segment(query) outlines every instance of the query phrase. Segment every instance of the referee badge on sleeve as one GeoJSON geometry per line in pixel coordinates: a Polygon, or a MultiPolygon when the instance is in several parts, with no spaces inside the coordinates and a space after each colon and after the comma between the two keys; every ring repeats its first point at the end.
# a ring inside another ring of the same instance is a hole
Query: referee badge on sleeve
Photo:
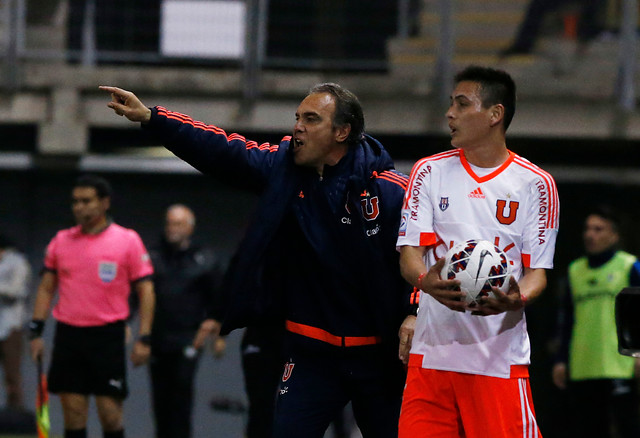
{"type": "Polygon", "coordinates": [[[99,277],[103,282],[108,283],[114,280],[117,274],[117,262],[99,262],[99,277]]]}

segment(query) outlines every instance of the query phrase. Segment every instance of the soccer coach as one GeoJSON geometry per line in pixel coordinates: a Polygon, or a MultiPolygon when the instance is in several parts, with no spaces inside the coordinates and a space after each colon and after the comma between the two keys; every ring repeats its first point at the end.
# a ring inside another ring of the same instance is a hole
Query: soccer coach
{"type": "Polygon", "coordinates": [[[404,371],[398,356],[398,331],[409,312],[409,286],[400,276],[399,259],[395,244],[407,178],[394,170],[391,158],[380,143],[364,133],[364,117],[359,101],[352,93],[336,84],[327,83],[313,87],[297,108],[291,136],[285,136],[279,144],[258,143],[161,107],[146,108],[133,93],[114,87],[100,87],[111,94],[110,108],[132,121],[142,122],[144,129],[178,156],[203,172],[224,181],[243,185],[261,193],[257,212],[230,267],[223,289],[230,292],[230,303],[224,319],[223,331],[248,325],[283,324],[286,329],[285,367],[278,394],[274,431],[274,438],[321,438],[332,420],[339,415],[345,405],[351,400],[356,422],[365,438],[396,438],[404,371]]]}

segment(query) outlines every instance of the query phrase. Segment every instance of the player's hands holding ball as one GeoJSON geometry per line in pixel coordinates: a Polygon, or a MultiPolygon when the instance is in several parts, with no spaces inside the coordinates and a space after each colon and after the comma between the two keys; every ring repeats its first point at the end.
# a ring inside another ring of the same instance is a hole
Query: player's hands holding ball
{"type": "Polygon", "coordinates": [[[109,108],[113,109],[115,113],[126,118],[131,121],[145,123],[149,122],[151,117],[151,110],[144,105],[137,97],[134,93],[122,89],[117,87],[109,86],[101,86],[98,88],[111,94],[112,101],[107,104],[109,108]]]}
{"type": "Polygon", "coordinates": [[[427,274],[421,281],[421,290],[430,295],[442,304],[455,311],[465,312],[466,308],[466,304],[464,300],[466,294],[459,289],[460,284],[460,280],[449,280],[441,278],[440,273],[445,265],[445,259],[441,258],[429,270],[427,274]]]}
{"type": "Polygon", "coordinates": [[[484,296],[478,297],[476,302],[471,304],[469,307],[473,315],[479,315],[483,316],[499,314],[507,311],[516,310],[524,307],[524,301],[522,297],[518,283],[512,275],[509,279],[509,287],[506,293],[497,287],[492,287],[493,296],[484,296]]]}
{"type": "Polygon", "coordinates": [[[462,292],[461,304],[464,309],[469,310],[472,314],[481,316],[494,315],[509,311],[518,310],[525,306],[518,282],[511,276],[511,265],[506,254],[490,241],[472,239],[457,244],[449,249],[441,261],[440,277],[450,280],[458,280],[458,290],[462,292]]]}

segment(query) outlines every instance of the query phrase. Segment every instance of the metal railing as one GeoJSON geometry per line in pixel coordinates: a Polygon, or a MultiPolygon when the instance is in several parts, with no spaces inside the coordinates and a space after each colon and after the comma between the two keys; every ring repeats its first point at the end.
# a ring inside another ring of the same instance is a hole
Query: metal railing
{"type": "MultiPolygon", "coordinates": [[[[172,58],[164,56],[159,50],[153,51],[102,50],[97,44],[97,0],[85,0],[81,36],[81,48],[74,50],[64,47],[44,49],[27,46],[27,0],[6,0],[0,3],[4,39],[2,57],[2,81],[0,85],[6,90],[17,90],[20,85],[18,64],[23,60],[66,60],[73,59],[86,66],[93,66],[100,62],[128,62],[161,64],[175,62],[172,58]]],[[[312,57],[294,56],[285,58],[271,55],[267,52],[269,40],[268,29],[270,2],[266,0],[244,0],[246,13],[244,53],[241,57],[225,61],[227,65],[233,65],[243,69],[243,95],[248,102],[260,96],[260,75],[264,68],[274,67],[300,69],[345,69],[374,70],[387,68],[387,60],[383,58],[375,59],[320,59],[312,57]]],[[[638,0],[621,0],[621,9],[619,43],[618,76],[615,90],[618,106],[624,111],[634,111],[636,104],[636,93],[635,86],[637,46],[638,0]]],[[[437,5],[440,25],[436,67],[432,80],[434,93],[440,101],[446,101],[452,77],[452,58],[454,53],[455,29],[454,12],[457,2],[449,0],[439,0],[429,5],[437,5]]],[[[415,20],[415,0],[396,0],[394,8],[397,14],[395,37],[404,38],[410,37],[411,20],[415,20]]],[[[292,35],[291,38],[308,38],[304,36],[292,35]]]]}
{"type": "Polygon", "coordinates": [[[636,62],[638,39],[637,33],[639,8],[637,0],[623,0],[622,4],[619,52],[618,102],[619,106],[623,111],[630,112],[634,110],[636,106],[636,99],[634,79],[637,67],[636,62]]]}

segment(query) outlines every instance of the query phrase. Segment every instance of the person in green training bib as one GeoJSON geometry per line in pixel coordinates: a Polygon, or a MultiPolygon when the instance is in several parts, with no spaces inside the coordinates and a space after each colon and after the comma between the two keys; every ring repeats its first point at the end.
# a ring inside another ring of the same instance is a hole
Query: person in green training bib
{"type": "Polygon", "coordinates": [[[636,257],[618,249],[620,240],[619,219],[609,206],[596,207],[586,218],[583,235],[585,256],[573,261],[568,268],[568,292],[565,297],[559,327],[561,340],[557,358],[552,371],[553,383],[560,388],[568,390],[573,414],[572,430],[581,438],[591,437],[604,438],[611,437],[612,423],[620,438],[640,437],[640,421],[638,417],[638,401],[637,386],[633,376],[640,375],[640,360],[618,354],[615,315],[615,297],[625,287],[640,286],[640,263],[636,257]]]}

